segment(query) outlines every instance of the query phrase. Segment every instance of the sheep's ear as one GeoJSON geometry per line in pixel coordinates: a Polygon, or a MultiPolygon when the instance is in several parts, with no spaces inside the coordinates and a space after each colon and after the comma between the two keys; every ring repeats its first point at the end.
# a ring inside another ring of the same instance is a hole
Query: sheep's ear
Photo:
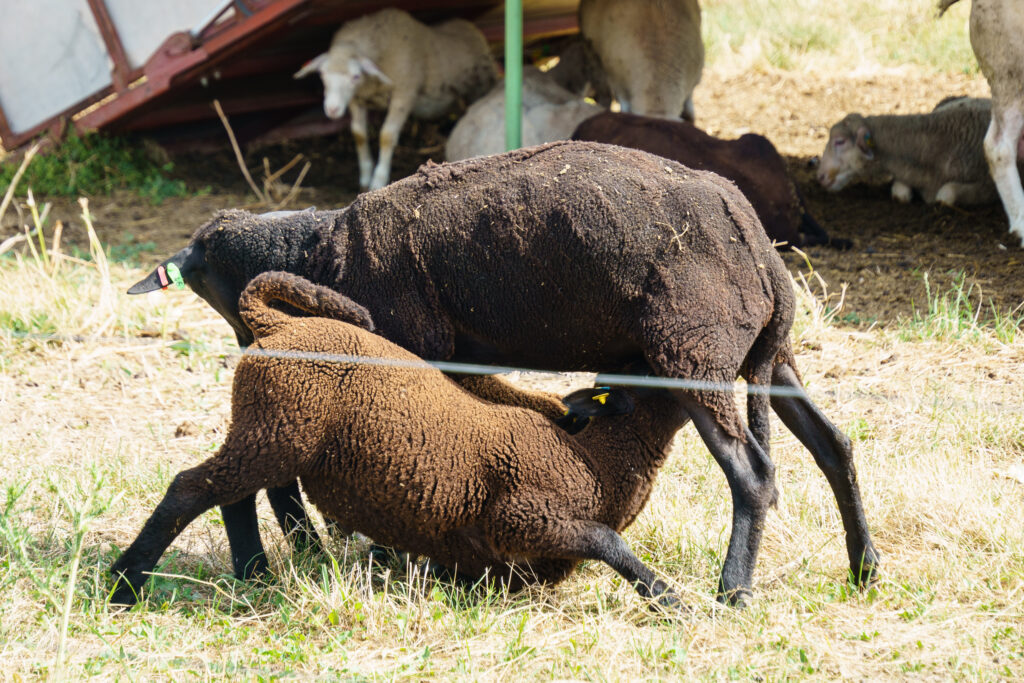
{"type": "Polygon", "coordinates": [[[329,54],[325,52],[313,58],[303,65],[293,76],[293,78],[298,79],[303,78],[314,72],[318,72],[326,61],[329,54]]]}
{"type": "Polygon", "coordinates": [[[856,138],[856,142],[857,146],[867,159],[874,159],[875,142],[871,133],[865,126],[860,126],[857,131],[856,138]]]}
{"type": "Polygon", "coordinates": [[[393,85],[393,81],[371,60],[365,57],[359,57],[357,60],[359,66],[363,72],[373,76],[389,86],[393,85]]]}
{"type": "Polygon", "coordinates": [[[606,387],[594,387],[575,391],[562,398],[562,402],[568,409],[568,415],[591,417],[630,414],[634,409],[634,404],[628,393],[621,389],[606,387]]]}
{"type": "Polygon", "coordinates": [[[178,285],[178,279],[173,276],[175,269],[180,276],[191,272],[197,264],[199,253],[195,250],[194,245],[189,245],[159,265],[151,273],[128,289],[127,294],[132,295],[140,294],[161,289],[166,289],[172,285],[178,285]]]}

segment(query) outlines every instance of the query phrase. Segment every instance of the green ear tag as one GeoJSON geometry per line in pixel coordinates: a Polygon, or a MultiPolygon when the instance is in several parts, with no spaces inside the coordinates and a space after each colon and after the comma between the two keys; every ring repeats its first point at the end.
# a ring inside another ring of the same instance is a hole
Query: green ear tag
{"type": "Polygon", "coordinates": [[[185,284],[179,269],[175,263],[168,263],[166,266],[166,270],[167,274],[178,290],[185,289],[185,284]]]}

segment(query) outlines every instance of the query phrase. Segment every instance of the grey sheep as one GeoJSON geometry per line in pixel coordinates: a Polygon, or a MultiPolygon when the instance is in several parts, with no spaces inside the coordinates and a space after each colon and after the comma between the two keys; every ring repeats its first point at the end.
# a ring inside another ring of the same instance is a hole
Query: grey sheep
{"type": "MultiPolygon", "coordinates": [[[[346,209],[266,219],[241,211],[224,211],[195,233],[191,243],[156,269],[175,262],[192,288],[227,318],[243,341],[252,341],[235,303],[246,284],[262,271],[289,271],[351,297],[369,310],[380,334],[424,359],[524,365],[541,369],[617,371],[636,361],[646,363],[657,375],[730,385],[740,374],[753,384],[781,388],[769,399],[773,409],[814,455],[834,490],[844,522],[850,565],[858,581],[870,581],[878,561],[864,518],[850,442],[803,393],[788,337],[795,307],[791,279],[747,200],[731,182],[648,153],[598,143],[560,142],[442,165],[427,163],[415,175],[359,197],[346,209]]],[[[767,453],[769,396],[757,392],[747,400],[750,431],[739,417],[731,390],[674,392],[728,478],[733,500],[733,528],[720,586],[725,599],[736,599],[749,589],[767,509],[775,501],[774,468],[767,453]]],[[[161,286],[156,271],[129,291],[137,292],[161,286]]],[[[257,536],[248,547],[261,549],[257,536]]]]}
{"type": "Polygon", "coordinates": [[[135,541],[111,569],[119,581],[112,602],[132,605],[150,572],[170,542],[201,512],[298,477],[313,504],[341,524],[456,570],[460,577],[476,580],[488,572],[514,590],[531,581],[556,582],[567,576],[582,559],[606,561],[643,595],[673,606],[678,599],[630,550],[618,533],[633,521],[646,502],[673,435],[686,422],[686,414],[668,390],[642,390],[634,403],[626,390],[604,388],[576,391],[565,401],[577,416],[624,415],[600,420],[573,439],[535,411],[483,402],[399,346],[367,331],[373,327],[366,310],[340,294],[288,273],[273,272],[257,275],[240,296],[240,314],[257,338],[240,362],[234,378],[230,429],[217,455],[179,474],[135,541]],[[354,355],[373,357],[373,364],[331,359],[354,355]],[[319,317],[296,317],[280,310],[283,305],[319,317]]]}
{"type": "MultiPolygon", "coordinates": [[[[973,0],[970,17],[970,41],[982,72],[990,86],[993,102],[993,112],[984,141],[984,150],[998,193],[1009,219],[1009,230],[1024,243],[1024,191],[1021,180],[1021,168],[1024,163],[1024,65],[1024,5],[1018,0],[973,0]]],[[[939,0],[940,14],[959,0],[939,0]]]]}
{"type": "Polygon", "coordinates": [[[985,159],[983,140],[991,117],[991,104],[986,100],[969,98],[945,99],[931,112],[918,114],[869,116],[852,113],[831,127],[817,175],[820,185],[835,193],[855,180],[888,174],[893,178],[892,195],[897,201],[910,202],[915,190],[929,203],[975,205],[993,202],[998,196],[985,159]]]}

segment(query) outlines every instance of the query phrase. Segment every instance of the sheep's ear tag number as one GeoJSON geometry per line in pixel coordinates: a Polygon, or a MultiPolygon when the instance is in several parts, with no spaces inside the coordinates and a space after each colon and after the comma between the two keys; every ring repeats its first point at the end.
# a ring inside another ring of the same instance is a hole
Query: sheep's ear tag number
{"type": "MultiPolygon", "coordinates": [[[[176,289],[181,290],[185,288],[185,284],[182,276],[180,270],[177,265],[172,262],[167,264],[166,269],[166,273],[167,275],[173,283],[176,289]]],[[[165,284],[163,288],[167,288],[165,284]]]]}

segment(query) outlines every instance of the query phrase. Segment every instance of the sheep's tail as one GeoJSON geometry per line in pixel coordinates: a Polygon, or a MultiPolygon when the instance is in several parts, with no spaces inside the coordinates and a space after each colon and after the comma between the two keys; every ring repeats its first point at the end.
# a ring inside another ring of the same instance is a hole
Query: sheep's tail
{"type": "Polygon", "coordinates": [[[311,316],[329,318],[349,323],[371,331],[375,328],[368,310],[347,297],[329,288],[317,285],[302,277],[287,272],[271,271],[262,273],[253,279],[246,287],[239,299],[239,310],[241,317],[257,339],[269,335],[280,325],[287,324],[304,313],[311,316]]]}
{"type": "Polygon", "coordinates": [[[938,4],[939,14],[941,16],[954,4],[955,4],[960,0],[939,0],[938,4]]]}
{"type": "MultiPolygon", "coordinates": [[[[746,359],[744,376],[749,385],[766,389],[770,387],[774,368],[777,362],[785,362],[788,345],[788,333],[792,323],[793,313],[792,297],[781,296],[782,287],[790,287],[788,276],[784,278],[780,273],[772,273],[772,288],[776,292],[774,309],[770,318],[755,340],[746,359]]],[[[769,440],[770,436],[770,395],[766,392],[756,391],[747,394],[747,417],[750,430],[766,455],[770,454],[769,440]]]]}

